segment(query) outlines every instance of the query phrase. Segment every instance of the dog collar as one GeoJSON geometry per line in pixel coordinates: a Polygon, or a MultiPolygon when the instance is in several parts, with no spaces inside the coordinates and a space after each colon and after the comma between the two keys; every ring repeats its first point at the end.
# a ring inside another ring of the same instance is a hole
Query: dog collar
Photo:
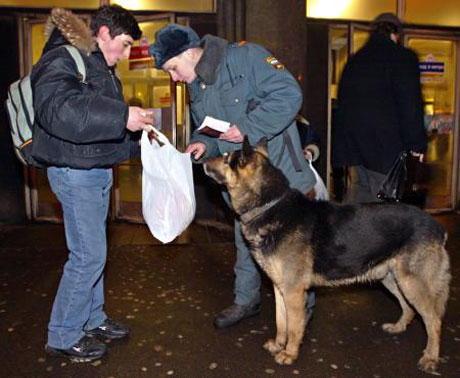
{"type": "Polygon", "coordinates": [[[263,205],[259,207],[254,208],[243,214],[240,217],[241,222],[245,224],[249,223],[260,216],[278,203],[285,195],[284,193],[282,196],[263,205]]]}

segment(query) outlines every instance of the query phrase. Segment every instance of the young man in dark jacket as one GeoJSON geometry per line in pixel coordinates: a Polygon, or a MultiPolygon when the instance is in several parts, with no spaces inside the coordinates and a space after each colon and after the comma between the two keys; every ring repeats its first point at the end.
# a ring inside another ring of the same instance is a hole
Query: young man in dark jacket
{"type": "Polygon", "coordinates": [[[47,353],[85,362],[99,358],[106,353],[106,345],[98,340],[95,335],[115,339],[129,335],[129,328],[113,321],[104,313],[103,272],[106,260],[106,220],[112,183],[112,166],[130,157],[140,149],[134,133],[145,128],[153,122],[152,116],[139,107],[128,107],[123,100],[121,84],[114,72],[114,67],[119,60],[128,57],[133,42],[141,37],[141,32],[135,19],[129,12],[119,6],[106,6],[99,9],[92,19],[90,30],[85,23],[70,12],[62,9],[54,9],[48,21],[49,38],[40,61],[35,65],[31,76],[34,99],[35,118],[33,148],[32,153],[35,159],[47,168],[47,173],[51,188],[62,205],[69,257],[65,265],[51,314],[48,331],[47,353]],[[76,64],[67,50],[61,46],[71,43],[79,49],[86,67],[86,81],[81,81],[76,64]]]}
{"type": "MultiPolygon", "coordinates": [[[[191,112],[196,126],[200,126],[207,115],[230,123],[230,129],[216,138],[195,130],[187,150],[196,162],[202,162],[204,158],[222,155],[230,151],[241,149],[243,136],[247,135],[251,144],[255,145],[262,137],[268,138],[268,149],[271,160],[286,176],[292,186],[306,193],[312,189],[315,183],[314,175],[304,158],[295,121],[295,117],[301,106],[302,96],[300,88],[295,79],[276,58],[261,46],[250,43],[232,44],[225,40],[211,35],[205,35],[201,40],[193,29],[175,24],[169,24],[157,32],[155,42],[149,49],[155,59],[155,65],[169,73],[172,80],[186,82],[189,90],[191,112]]],[[[235,220],[235,240],[237,255],[235,267],[234,303],[215,318],[214,325],[219,328],[229,327],[243,319],[260,312],[260,276],[241,233],[239,220],[235,220]]],[[[314,296],[310,294],[308,307],[312,309],[314,302],[314,296]]],[[[228,196],[225,192],[224,197],[229,204],[228,196]]]]}
{"type": "Polygon", "coordinates": [[[396,16],[390,13],[385,13],[378,16],[372,24],[372,31],[368,42],[346,63],[339,86],[337,116],[333,136],[333,167],[349,167],[350,180],[344,203],[372,202],[377,201],[376,195],[381,184],[396,158],[404,150],[408,150],[422,159],[427,147],[427,139],[424,127],[423,110],[418,60],[415,53],[399,44],[402,32],[402,24],[396,16]]]}

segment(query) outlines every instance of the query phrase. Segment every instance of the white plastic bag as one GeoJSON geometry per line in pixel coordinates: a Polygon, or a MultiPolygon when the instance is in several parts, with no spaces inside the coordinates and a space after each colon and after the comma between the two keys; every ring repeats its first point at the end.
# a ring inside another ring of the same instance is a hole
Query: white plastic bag
{"type": "Polygon", "coordinates": [[[172,146],[166,136],[154,128],[159,140],[165,145],[161,146],[154,138],[151,144],[146,131],[143,131],[141,142],[141,156],[143,169],[142,184],[142,205],[144,218],[153,236],[164,243],[168,243],[178,236],[187,228],[194,218],[196,207],[192,169],[192,164],[189,153],[181,153],[172,146]]]}
{"type": "Polygon", "coordinates": [[[316,184],[314,185],[315,195],[315,199],[320,200],[329,200],[329,194],[327,188],[322,179],[316,170],[313,166],[312,161],[308,160],[310,167],[310,168],[314,174],[316,180],[316,184]]]}

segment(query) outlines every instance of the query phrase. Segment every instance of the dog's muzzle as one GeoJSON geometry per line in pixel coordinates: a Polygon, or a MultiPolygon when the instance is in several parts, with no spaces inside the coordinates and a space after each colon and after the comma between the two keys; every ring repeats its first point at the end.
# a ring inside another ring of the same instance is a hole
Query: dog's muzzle
{"type": "Polygon", "coordinates": [[[225,182],[225,176],[218,167],[223,165],[222,164],[222,157],[217,157],[219,158],[213,158],[205,159],[203,163],[203,167],[206,175],[207,175],[213,179],[218,183],[220,184],[224,184],[225,182]]]}

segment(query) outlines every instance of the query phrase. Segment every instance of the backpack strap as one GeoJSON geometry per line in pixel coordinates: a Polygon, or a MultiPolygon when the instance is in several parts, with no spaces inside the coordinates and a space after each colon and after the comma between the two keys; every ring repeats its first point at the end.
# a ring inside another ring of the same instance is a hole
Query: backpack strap
{"type": "Polygon", "coordinates": [[[72,57],[76,63],[79,74],[79,81],[83,83],[85,82],[86,78],[86,67],[81,54],[79,50],[75,47],[71,45],[67,45],[63,46],[65,47],[72,57]]]}

